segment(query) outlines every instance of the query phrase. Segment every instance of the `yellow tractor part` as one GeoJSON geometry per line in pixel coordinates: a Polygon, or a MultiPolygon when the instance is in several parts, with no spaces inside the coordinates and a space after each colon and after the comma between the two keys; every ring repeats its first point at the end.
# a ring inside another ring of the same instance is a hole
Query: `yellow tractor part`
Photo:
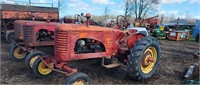
{"type": "Polygon", "coordinates": [[[28,53],[23,51],[18,47],[16,47],[13,52],[14,57],[19,58],[17,59],[24,58],[27,54],[28,53]],[[20,51],[21,51],[21,52],[20,53],[20,51]]]}
{"type": "Polygon", "coordinates": [[[54,64],[52,63],[47,64],[51,67],[51,68],[48,68],[43,61],[41,61],[38,66],[38,70],[40,74],[47,75],[51,73],[52,71],[52,69],[50,69],[54,67],[54,64]]]}
{"type": "Polygon", "coordinates": [[[148,47],[145,51],[143,55],[142,60],[141,69],[143,73],[147,74],[153,70],[151,69],[153,69],[157,59],[157,50],[153,47],[148,47]]]}
{"type": "Polygon", "coordinates": [[[137,27],[141,26],[141,23],[137,22],[135,22],[135,27],[137,27]]]}
{"type": "Polygon", "coordinates": [[[38,55],[34,56],[33,56],[30,61],[29,64],[31,68],[33,68],[33,64],[38,57],[38,55]]]}
{"type": "Polygon", "coordinates": [[[163,31],[164,30],[164,26],[160,26],[160,30],[163,31]]]}
{"type": "Polygon", "coordinates": [[[77,80],[71,85],[85,85],[86,83],[86,81],[81,79],[77,80]]]}

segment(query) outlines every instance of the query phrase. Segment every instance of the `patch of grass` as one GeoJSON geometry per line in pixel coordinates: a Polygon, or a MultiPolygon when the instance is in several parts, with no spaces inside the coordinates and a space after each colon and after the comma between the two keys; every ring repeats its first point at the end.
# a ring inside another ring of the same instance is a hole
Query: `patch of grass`
{"type": "Polygon", "coordinates": [[[192,35],[190,35],[187,41],[195,41],[195,38],[192,37],[192,35]]]}

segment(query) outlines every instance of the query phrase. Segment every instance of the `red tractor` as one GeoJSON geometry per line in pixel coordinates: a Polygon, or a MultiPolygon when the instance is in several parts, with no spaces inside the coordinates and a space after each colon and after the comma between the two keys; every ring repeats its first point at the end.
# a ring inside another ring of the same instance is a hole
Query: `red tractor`
{"type": "MultiPolygon", "coordinates": [[[[14,21],[17,20],[30,20],[34,19],[40,21],[47,21],[45,20],[49,18],[52,21],[58,21],[59,19],[58,8],[54,8],[53,6],[51,7],[43,7],[31,5],[24,5],[8,4],[0,4],[0,9],[1,29],[0,27],[1,31],[1,35],[5,37],[6,41],[10,43],[13,41],[14,37],[14,21]]],[[[47,4],[44,6],[48,6],[47,4]]],[[[26,2],[23,3],[26,4],[26,2]]]]}
{"type": "MultiPolygon", "coordinates": [[[[39,49],[45,47],[49,47],[47,46],[53,47],[54,45],[54,31],[58,24],[61,24],[59,23],[50,22],[40,21],[36,21],[20,20],[16,20],[14,23],[14,27],[15,42],[12,43],[12,47],[10,48],[10,52],[9,52],[11,60],[16,61],[21,61],[25,59],[27,55],[28,56],[34,54],[36,54],[36,49],[39,49]]],[[[43,54],[45,53],[39,52],[39,54],[43,54]]]]}
{"type": "MultiPolygon", "coordinates": [[[[68,76],[64,83],[65,84],[90,84],[90,79],[85,73],[77,72],[77,69],[70,68],[70,67],[67,63],[68,61],[77,60],[87,59],[102,58],[102,66],[108,68],[112,68],[124,64],[128,66],[130,73],[132,77],[139,80],[148,78],[152,76],[157,68],[159,64],[161,56],[161,52],[159,42],[154,38],[150,36],[146,36],[140,33],[136,29],[121,30],[119,29],[124,29],[123,25],[119,24],[113,27],[113,29],[105,27],[93,26],[78,24],[60,24],[55,30],[55,36],[54,43],[55,41],[54,52],[54,57],[47,55],[39,56],[31,58],[32,67],[34,74],[38,77],[42,78],[46,77],[50,75],[54,72],[58,72],[68,76]],[[107,65],[104,64],[104,58],[111,58],[112,63],[107,65]],[[113,62],[116,58],[119,62],[113,62]]],[[[91,16],[90,14],[86,14],[88,21],[91,16]]]]}
{"type": "MultiPolygon", "coordinates": [[[[36,48],[37,48],[49,46],[54,46],[54,30],[58,24],[62,24],[60,23],[54,22],[50,22],[50,21],[48,18],[47,21],[40,21],[22,20],[17,20],[13,23],[14,25],[14,41],[15,41],[12,46],[10,50],[10,58],[14,61],[21,61],[25,58],[27,54],[36,50],[36,48]]],[[[81,24],[83,23],[82,17],[80,15],[76,14],[75,17],[75,19],[70,19],[70,21],[64,23],[71,23],[76,24],[74,23],[81,24]]],[[[66,19],[68,18],[63,18],[66,19]]]]}
{"type": "MultiPolygon", "coordinates": [[[[60,23],[54,22],[50,22],[48,18],[47,21],[40,21],[22,20],[16,20],[14,23],[14,38],[15,38],[13,43],[12,44],[12,48],[11,46],[9,53],[10,55],[10,59],[13,61],[23,61],[25,58],[25,64],[28,69],[30,69],[32,64],[29,64],[30,60],[31,62],[30,57],[41,55],[44,55],[44,53],[53,53],[54,41],[54,31],[58,24],[62,24],[60,23]]],[[[80,17],[75,17],[75,19],[70,19],[73,21],[69,22],[64,22],[67,23],[78,23],[80,20],[81,22],[80,17]]]]}

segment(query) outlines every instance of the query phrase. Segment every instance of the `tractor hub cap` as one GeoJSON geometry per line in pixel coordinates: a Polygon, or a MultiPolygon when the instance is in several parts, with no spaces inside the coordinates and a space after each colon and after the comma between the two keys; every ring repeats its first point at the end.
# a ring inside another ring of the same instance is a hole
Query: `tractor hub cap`
{"type": "Polygon", "coordinates": [[[71,85],[85,85],[86,83],[86,81],[81,79],[77,80],[71,85]]]}
{"type": "Polygon", "coordinates": [[[52,63],[47,64],[51,67],[49,68],[47,67],[43,61],[41,61],[38,66],[38,70],[41,74],[46,75],[47,75],[52,72],[52,69],[49,69],[54,67],[54,64],[52,63]]]}
{"type": "Polygon", "coordinates": [[[142,57],[141,69],[143,73],[147,74],[153,70],[151,69],[153,69],[157,59],[157,52],[155,48],[153,47],[148,47],[144,52],[143,56],[142,57]]]}
{"type": "Polygon", "coordinates": [[[19,58],[24,58],[27,54],[28,53],[24,51],[18,47],[16,47],[13,52],[14,57],[19,58]]]}

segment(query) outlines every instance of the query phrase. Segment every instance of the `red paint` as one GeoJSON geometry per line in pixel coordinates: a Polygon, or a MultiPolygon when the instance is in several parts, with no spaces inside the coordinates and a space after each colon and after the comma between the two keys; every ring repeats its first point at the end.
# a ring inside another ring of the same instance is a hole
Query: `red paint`
{"type": "Polygon", "coordinates": [[[33,12],[35,13],[28,11],[15,11],[11,10],[13,11],[2,11],[2,18],[5,19],[32,19],[33,15],[36,19],[48,19],[49,18],[54,19],[58,19],[58,13],[56,12],[52,13],[46,12],[33,12]]]}
{"type": "Polygon", "coordinates": [[[84,25],[66,24],[64,25],[59,25],[55,32],[55,38],[55,57],[54,58],[58,60],[64,61],[77,60],[81,59],[100,58],[105,56],[109,56],[116,55],[118,54],[120,50],[118,49],[122,48],[126,48],[125,51],[129,51],[129,47],[133,47],[131,46],[145,35],[135,33],[138,31],[134,30],[129,30],[126,32],[120,30],[103,27],[94,26],[90,26],[88,27],[84,25]],[[89,53],[75,54],[74,50],[76,41],[81,38],[88,38],[96,40],[102,42],[105,47],[106,51],[104,52],[93,53],[89,53]],[[119,42],[121,43],[121,47],[119,46],[119,42]],[[121,39],[118,38],[122,35],[121,39]],[[119,41],[116,40],[121,40],[119,41]]]}
{"type": "Polygon", "coordinates": [[[58,24],[61,24],[59,23],[50,22],[48,23],[49,22],[39,21],[28,21],[28,22],[23,25],[25,26],[23,30],[26,29],[26,26],[31,26],[32,28],[32,35],[29,35],[33,37],[32,41],[30,42],[28,42],[25,38],[24,42],[27,47],[43,46],[50,46],[54,45],[54,41],[41,41],[43,42],[37,41],[37,36],[36,35],[39,31],[39,30],[43,29],[48,30],[48,32],[52,31],[53,33],[58,24]]]}

